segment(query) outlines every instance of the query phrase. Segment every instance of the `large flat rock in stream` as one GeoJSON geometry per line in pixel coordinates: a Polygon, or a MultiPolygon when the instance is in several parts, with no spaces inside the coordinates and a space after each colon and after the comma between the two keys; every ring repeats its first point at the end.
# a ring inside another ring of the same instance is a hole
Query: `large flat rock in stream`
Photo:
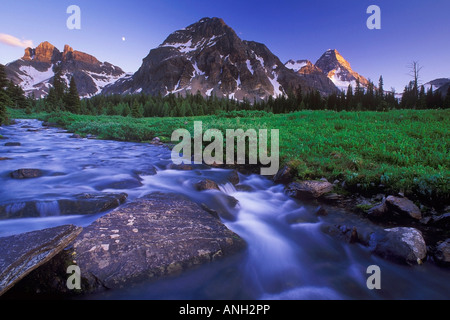
{"type": "Polygon", "coordinates": [[[74,243],[72,255],[81,270],[85,291],[96,291],[103,288],[119,288],[145,280],[178,273],[193,266],[202,264],[236,252],[245,247],[245,242],[238,236],[227,228],[221,221],[202,209],[195,203],[180,196],[157,193],[150,195],[119,208],[97,220],[83,231],[74,243]]]}
{"type": "Polygon", "coordinates": [[[35,269],[46,263],[70,244],[81,232],[82,228],[71,225],[57,227],[8,237],[0,238],[0,296],[2,295],[19,281],[35,269]]]}

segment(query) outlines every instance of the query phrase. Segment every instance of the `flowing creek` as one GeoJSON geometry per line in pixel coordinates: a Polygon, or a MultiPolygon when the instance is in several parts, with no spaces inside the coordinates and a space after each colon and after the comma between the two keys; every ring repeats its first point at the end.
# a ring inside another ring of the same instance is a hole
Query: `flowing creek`
{"type": "Polygon", "coordinates": [[[128,193],[128,202],[156,191],[183,194],[199,204],[204,203],[215,210],[219,206],[236,219],[223,219],[224,223],[247,242],[248,247],[243,253],[193,269],[177,276],[141,284],[122,290],[117,290],[86,297],[90,299],[450,299],[450,272],[429,263],[413,267],[396,264],[372,255],[366,247],[339,241],[322,232],[324,224],[346,224],[363,229],[367,222],[358,216],[340,211],[330,211],[326,217],[315,215],[316,206],[304,204],[285,195],[282,185],[276,185],[269,179],[256,175],[240,175],[241,184],[247,186],[246,191],[238,190],[226,180],[231,171],[200,166],[188,171],[166,169],[171,162],[169,150],[164,147],[138,143],[69,138],[70,134],[55,128],[43,128],[41,122],[36,120],[19,120],[16,124],[0,129],[0,134],[9,139],[1,141],[0,156],[13,159],[0,162],[0,205],[7,204],[7,211],[12,213],[24,207],[26,202],[35,201],[39,217],[0,220],[0,237],[67,224],[87,226],[104,214],[78,215],[65,216],[61,214],[57,200],[72,198],[83,193],[128,193]],[[222,192],[234,197],[239,201],[239,209],[230,209],[216,197],[220,191],[196,191],[192,184],[206,178],[219,182],[222,192]],[[366,283],[369,276],[366,271],[370,265],[378,265],[381,269],[381,290],[368,290],[366,283]],[[20,168],[37,168],[45,173],[41,178],[20,180],[10,178],[9,173],[20,168]],[[3,146],[7,142],[19,142],[21,146],[11,147],[3,146]],[[155,167],[157,175],[141,174],[155,167]]]}

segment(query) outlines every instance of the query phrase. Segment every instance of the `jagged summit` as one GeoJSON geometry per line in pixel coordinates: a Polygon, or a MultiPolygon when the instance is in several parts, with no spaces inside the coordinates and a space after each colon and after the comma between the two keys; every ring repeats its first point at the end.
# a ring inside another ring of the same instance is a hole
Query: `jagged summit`
{"type": "Polygon", "coordinates": [[[356,80],[359,79],[361,86],[367,87],[368,83],[368,80],[354,71],[352,69],[349,62],[335,49],[329,49],[322,55],[316,63],[315,66],[323,71],[327,76],[338,88],[342,90],[346,90],[350,84],[354,87],[356,86],[356,80]]]}
{"type": "Polygon", "coordinates": [[[28,95],[37,98],[43,97],[47,95],[53,81],[54,73],[54,66],[60,66],[63,78],[68,85],[70,80],[73,76],[77,84],[79,94],[83,97],[88,97],[100,93],[105,86],[113,82],[126,75],[122,69],[107,62],[101,62],[93,56],[76,50],[66,44],[62,52],[49,42],[47,41],[41,43],[35,48],[26,48],[24,56],[20,59],[8,64],[5,68],[8,78],[12,80],[15,84],[19,84],[28,95]]]}
{"type": "Polygon", "coordinates": [[[25,53],[23,57],[21,58],[24,60],[31,61],[31,60],[43,62],[47,62],[49,63],[54,61],[57,60],[60,54],[59,50],[49,42],[46,41],[41,43],[34,49],[29,47],[25,49],[25,53]]]}

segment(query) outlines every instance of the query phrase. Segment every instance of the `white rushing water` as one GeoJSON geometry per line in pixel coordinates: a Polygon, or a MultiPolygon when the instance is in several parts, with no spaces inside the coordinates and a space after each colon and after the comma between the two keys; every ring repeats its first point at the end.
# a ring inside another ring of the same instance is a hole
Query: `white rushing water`
{"type": "Polygon", "coordinates": [[[41,122],[34,120],[21,120],[15,125],[2,128],[0,134],[8,138],[7,142],[21,142],[19,147],[0,146],[0,156],[13,159],[0,162],[0,205],[11,219],[0,216],[0,237],[66,224],[87,226],[103,214],[86,215],[81,212],[68,216],[62,215],[58,200],[73,199],[81,193],[110,193],[127,192],[129,202],[152,192],[173,192],[185,195],[197,203],[203,203],[220,213],[225,224],[244,239],[248,245],[245,252],[186,272],[181,275],[87,298],[113,299],[446,299],[450,298],[449,272],[428,262],[421,266],[411,267],[394,264],[372,255],[367,248],[357,244],[350,245],[333,238],[322,231],[325,225],[342,224],[364,227],[365,221],[351,214],[331,210],[326,218],[315,215],[316,206],[304,204],[285,195],[283,186],[274,184],[269,179],[256,175],[240,175],[242,188],[237,188],[226,180],[231,171],[198,166],[190,171],[166,170],[171,156],[167,148],[144,144],[69,138],[70,134],[54,128],[42,129],[41,122]],[[382,271],[382,290],[368,290],[366,268],[371,265],[379,265],[382,271]],[[35,168],[43,171],[44,175],[38,179],[19,180],[11,179],[8,173],[21,168],[35,168]],[[220,190],[196,191],[194,183],[205,177],[220,183],[220,190]],[[239,201],[237,208],[230,208],[226,199],[230,195],[239,201]],[[156,175],[147,174],[154,167],[157,171],[156,175]],[[24,211],[28,216],[14,216],[24,211]],[[31,128],[39,131],[27,131],[31,128]]]}

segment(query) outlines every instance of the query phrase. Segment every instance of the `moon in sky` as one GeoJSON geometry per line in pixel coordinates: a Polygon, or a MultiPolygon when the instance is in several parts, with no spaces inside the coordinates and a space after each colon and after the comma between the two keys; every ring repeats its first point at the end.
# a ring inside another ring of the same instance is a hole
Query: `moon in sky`
{"type": "Polygon", "coordinates": [[[122,41],[126,41],[126,38],[124,37],[122,37],[122,41]]]}

